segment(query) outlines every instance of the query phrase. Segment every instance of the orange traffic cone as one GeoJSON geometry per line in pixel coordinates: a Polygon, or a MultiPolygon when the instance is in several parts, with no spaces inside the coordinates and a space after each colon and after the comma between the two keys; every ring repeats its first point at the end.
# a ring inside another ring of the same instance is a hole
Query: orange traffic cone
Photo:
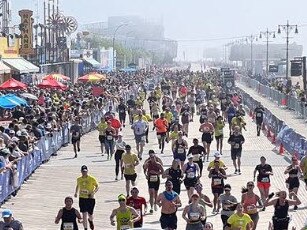
{"type": "Polygon", "coordinates": [[[284,155],[284,148],[282,143],[280,144],[279,153],[280,155],[284,155]]]}

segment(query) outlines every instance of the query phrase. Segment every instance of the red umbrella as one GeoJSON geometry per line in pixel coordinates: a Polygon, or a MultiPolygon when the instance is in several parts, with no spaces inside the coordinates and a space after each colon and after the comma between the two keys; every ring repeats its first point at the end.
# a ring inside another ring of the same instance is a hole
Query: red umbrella
{"type": "Polygon", "coordinates": [[[26,89],[27,87],[27,85],[12,78],[10,79],[5,82],[0,86],[0,90],[17,90],[26,89]]]}
{"type": "Polygon", "coordinates": [[[39,84],[38,83],[38,87],[44,89],[50,88],[51,89],[60,89],[64,90],[68,87],[63,84],[57,81],[52,78],[49,78],[44,80],[39,84]]]}
{"type": "Polygon", "coordinates": [[[64,75],[60,74],[48,74],[50,75],[46,75],[44,78],[43,76],[43,80],[47,80],[51,78],[57,80],[57,81],[61,80],[68,81],[70,80],[70,78],[64,75]]]}

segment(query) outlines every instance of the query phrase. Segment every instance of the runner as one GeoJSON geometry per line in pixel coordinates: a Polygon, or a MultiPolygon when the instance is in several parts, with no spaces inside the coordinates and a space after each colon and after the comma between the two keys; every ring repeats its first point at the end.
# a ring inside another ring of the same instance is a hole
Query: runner
{"type": "Polygon", "coordinates": [[[156,132],[159,146],[159,149],[161,149],[161,154],[163,154],[165,144],[165,140],[167,137],[167,132],[169,124],[167,120],[165,119],[165,115],[166,114],[162,113],[160,114],[160,118],[156,119],[154,124],[156,128],[156,132]]]}
{"type": "MultiPolygon", "coordinates": [[[[116,175],[115,180],[118,180],[118,177],[120,165],[122,156],[125,151],[126,142],[122,140],[122,134],[120,131],[118,134],[118,138],[115,143],[115,145],[116,149],[114,158],[115,160],[116,165],[115,166],[115,173],[116,175]]],[[[123,179],[123,170],[121,166],[121,179],[123,179]]]]}
{"type": "Polygon", "coordinates": [[[181,182],[182,182],[181,180],[183,177],[183,172],[181,169],[180,161],[174,159],[172,162],[172,166],[164,171],[163,176],[163,177],[172,182],[173,186],[173,191],[175,191],[178,195],[180,194],[181,182]]]}
{"type": "Polygon", "coordinates": [[[215,160],[214,163],[214,168],[210,170],[209,174],[209,178],[211,178],[211,186],[212,192],[214,196],[213,203],[213,209],[212,213],[219,212],[218,207],[218,198],[224,191],[224,179],[227,179],[226,173],[224,169],[219,167],[220,162],[217,160],[215,160]]]}
{"type": "Polygon", "coordinates": [[[180,199],[177,193],[173,191],[173,185],[171,181],[167,181],[165,184],[166,190],[158,195],[157,202],[158,206],[161,207],[161,215],[160,220],[161,228],[167,230],[173,230],[177,229],[177,218],[176,213],[178,209],[178,208],[182,206],[180,199]]]}
{"type": "MultiPolygon", "coordinates": [[[[289,198],[291,199],[293,198],[293,194],[295,194],[297,195],[300,183],[299,180],[299,174],[301,174],[301,170],[298,164],[298,161],[296,157],[292,157],[292,162],[290,166],[288,166],[284,173],[285,174],[289,174],[289,176],[286,180],[286,185],[288,189],[289,193],[289,198]]],[[[297,205],[295,205],[293,210],[297,210],[298,209],[297,205]]]]}
{"type": "Polygon", "coordinates": [[[243,117],[242,117],[240,112],[238,111],[237,110],[235,117],[232,118],[231,123],[231,128],[233,132],[234,130],[234,129],[237,125],[240,129],[241,134],[242,133],[242,129],[246,130],[245,125],[246,127],[246,122],[245,122],[243,117]]]}
{"type": "Polygon", "coordinates": [[[110,221],[112,226],[115,226],[115,222],[114,217],[116,217],[117,229],[118,230],[127,230],[134,227],[134,223],[140,220],[141,217],[135,209],[131,207],[126,205],[126,199],[125,195],[122,194],[118,196],[119,207],[113,210],[110,216],[110,221]]]}
{"type": "Polygon", "coordinates": [[[128,108],[123,99],[124,98],[120,98],[120,102],[117,108],[118,110],[119,119],[120,123],[124,126],[122,127],[125,127],[126,117],[127,110],[128,108]]]}
{"type": "Polygon", "coordinates": [[[73,203],[73,198],[71,197],[66,197],[64,201],[65,205],[65,207],[61,208],[58,212],[57,216],[55,219],[55,224],[59,224],[60,220],[62,220],[61,226],[61,230],[78,230],[78,225],[76,219],[78,219],[78,223],[82,223],[82,218],[78,210],[72,207],[73,203]]]}
{"type": "Polygon", "coordinates": [[[236,229],[245,230],[251,230],[253,227],[253,222],[249,215],[245,213],[243,213],[243,208],[242,204],[239,203],[235,205],[236,209],[236,212],[229,217],[227,221],[227,225],[226,230],[232,230],[236,229]]]}
{"type": "MultiPolygon", "coordinates": [[[[266,200],[269,194],[270,182],[270,176],[273,175],[273,171],[271,165],[267,164],[266,163],[266,159],[263,155],[260,159],[261,164],[257,165],[254,171],[254,181],[255,183],[256,172],[258,172],[257,181],[257,186],[261,195],[262,202],[263,204],[266,200]]],[[[265,209],[265,207],[263,207],[263,212],[265,209]]]]}
{"type": "Polygon", "coordinates": [[[126,104],[127,102],[128,112],[130,125],[132,125],[134,121],[133,120],[133,110],[135,109],[136,105],[136,103],[134,99],[133,100],[133,95],[130,95],[130,96],[129,100],[127,100],[126,104]]]}
{"type": "Polygon", "coordinates": [[[225,184],[224,187],[224,193],[219,196],[218,201],[218,209],[219,211],[221,207],[222,208],[221,212],[221,219],[223,223],[223,229],[226,229],[227,223],[228,218],[233,214],[234,214],[234,212],[233,208],[234,204],[237,204],[237,199],[232,195],[231,194],[231,188],[230,184],[225,184]],[[221,206],[222,204],[222,207],[221,206]]]}
{"type": "Polygon", "coordinates": [[[148,124],[146,121],[142,120],[142,114],[138,115],[138,120],[134,122],[132,126],[130,127],[133,129],[135,137],[136,147],[139,159],[142,160],[143,149],[145,145],[146,133],[147,128],[148,130],[148,124]]]}
{"type": "Polygon", "coordinates": [[[130,180],[133,187],[134,185],[135,187],[135,183],[137,176],[137,172],[136,174],[135,167],[139,164],[139,160],[137,156],[137,155],[131,152],[131,147],[130,145],[126,145],[125,148],[126,152],[122,155],[121,162],[121,168],[123,168],[125,180],[126,180],[126,187],[127,197],[129,197],[130,187],[130,180]]]}
{"type": "Polygon", "coordinates": [[[192,154],[191,155],[193,156],[193,162],[198,164],[200,171],[200,177],[202,176],[203,164],[203,156],[206,155],[206,151],[204,147],[198,144],[198,139],[194,138],[193,141],[193,145],[189,148],[188,155],[192,154]]]}
{"type": "Polygon", "coordinates": [[[305,154],[301,160],[300,164],[301,170],[302,171],[305,183],[305,188],[307,191],[307,152],[305,149],[305,154]]]}
{"type": "Polygon", "coordinates": [[[183,166],[182,170],[185,174],[184,184],[187,190],[188,198],[191,199],[191,195],[193,194],[195,186],[198,181],[200,174],[199,176],[200,170],[198,164],[193,163],[193,155],[191,154],[192,155],[188,155],[188,162],[183,166]]]}
{"type": "Polygon", "coordinates": [[[216,124],[215,122],[215,127],[213,128],[215,128],[214,132],[217,145],[217,146],[216,150],[219,151],[222,156],[223,141],[224,135],[224,134],[223,130],[225,126],[225,124],[222,116],[218,116],[217,119],[216,124]]]}
{"type": "Polygon", "coordinates": [[[247,188],[242,188],[241,204],[242,203],[244,209],[244,213],[247,213],[251,218],[253,222],[253,228],[251,229],[255,230],[257,228],[257,224],[259,220],[259,214],[258,209],[261,208],[261,209],[264,207],[262,202],[259,196],[255,194],[253,190],[254,188],[254,184],[252,181],[248,181],[250,182],[247,182],[247,188]]]}
{"type": "Polygon", "coordinates": [[[219,167],[224,169],[225,171],[227,168],[224,162],[220,159],[222,155],[217,151],[215,151],[214,154],[215,159],[209,163],[207,170],[209,171],[214,168],[215,164],[215,161],[219,161],[219,167]]]}
{"type": "Polygon", "coordinates": [[[190,121],[191,111],[188,103],[185,103],[183,107],[181,109],[180,114],[181,116],[182,130],[185,136],[188,137],[189,123],[190,121]]]}
{"type": "Polygon", "coordinates": [[[131,196],[127,198],[126,204],[131,207],[132,207],[137,211],[140,216],[140,220],[134,223],[134,228],[142,227],[143,225],[143,216],[147,211],[147,205],[146,201],[144,197],[138,196],[139,195],[139,191],[137,187],[133,187],[131,190],[131,196]]]}
{"type": "Polygon", "coordinates": [[[231,146],[231,157],[233,161],[233,164],[235,168],[235,174],[241,174],[241,162],[242,146],[245,141],[244,137],[243,136],[240,132],[240,128],[239,126],[235,126],[233,132],[234,130],[233,134],[231,134],[228,140],[228,142],[231,146]]]}
{"type": "Polygon", "coordinates": [[[149,157],[145,162],[143,166],[144,173],[148,181],[149,194],[150,200],[149,200],[151,208],[149,213],[153,213],[153,207],[156,212],[157,210],[157,206],[156,202],[159,188],[160,184],[160,175],[162,175],[164,170],[163,169],[163,165],[161,160],[156,156],[154,151],[153,150],[149,150],[149,157]]]}
{"type": "Polygon", "coordinates": [[[199,194],[195,192],[191,196],[191,203],[185,207],[182,213],[182,218],[187,222],[185,230],[195,230],[202,229],[202,222],[205,218],[205,211],[203,206],[199,204],[200,199],[199,194]]]}
{"type": "Polygon", "coordinates": [[[201,219],[202,224],[205,226],[207,219],[207,215],[206,206],[209,206],[211,209],[213,206],[213,205],[208,196],[202,193],[203,187],[204,186],[200,183],[198,183],[195,185],[195,189],[199,196],[200,197],[199,204],[203,206],[204,208],[204,217],[202,221],[201,219]]]}
{"type": "Polygon", "coordinates": [[[75,197],[78,197],[78,192],[79,194],[79,202],[80,212],[82,213],[83,225],[85,230],[87,230],[87,223],[89,223],[90,227],[91,230],[94,230],[93,216],[95,205],[95,200],[94,196],[98,190],[99,188],[98,182],[97,182],[96,178],[88,174],[88,169],[86,165],[82,165],[81,170],[82,176],[81,176],[77,178],[77,183],[75,191],[75,197]]]}
{"type": "Polygon", "coordinates": [[[102,156],[104,156],[105,140],[106,140],[105,137],[105,131],[108,126],[104,116],[102,116],[100,122],[97,127],[97,128],[99,132],[99,138],[101,150],[102,156]]]}
{"type": "Polygon", "coordinates": [[[183,168],[184,163],[186,159],[186,149],[188,149],[188,145],[186,141],[183,138],[183,134],[180,130],[178,133],[178,139],[174,141],[173,146],[172,144],[173,158],[175,159],[179,159],[181,163],[181,168],[183,168]]]}
{"type": "Polygon", "coordinates": [[[116,135],[116,130],[112,127],[111,122],[112,121],[107,121],[107,128],[105,130],[105,147],[107,155],[107,159],[110,160],[111,160],[114,152],[114,139],[116,135]]]}
{"type": "Polygon", "coordinates": [[[70,128],[70,132],[72,136],[71,142],[72,142],[75,155],[75,158],[77,158],[77,152],[80,152],[80,143],[81,139],[82,127],[80,124],[80,119],[79,121],[76,117],[73,124],[70,128]]]}
{"type": "Polygon", "coordinates": [[[213,139],[214,128],[213,124],[208,121],[209,120],[205,118],[204,121],[204,123],[200,125],[199,131],[203,133],[202,136],[202,141],[203,145],[206,150],[207,158],[207,162],[209,161],[210,147],[211,143],[213,139]]]}
{"type": "Polygon", "coordinates": [[[289,210],[289,206],[293,206],[291,205],[297,206],[301,204],[301,202],[297,195],[293,192],[292,193],[291,197],[295,198],[293,199],[287,199],[287,195],[286,191],[280,191],[276,194],[277,198],[271,199],[274,195],[274,193],[270,194],[265,203],[265,206],[274,206],[274,214],[272,218],[273,222],[273,230],[287,230],[289,225],[290,219],[288,212],[289,210]]]}
{"type": "Polygon", "coordinates": [[[256,120],[257,132],[257,136],[260,136],[261,129],[263,121],[264,113],[265,111],[262,105],[261,104],[260,102],[255,109],[254,112],[256,120]]]}
{"type": "Polygon", "coordinates": [[[236,113],[236,109],[233,104],[234,103],[230,103],[229,106],[226,111],[227,117],[227,118],[229,125],[230,135],[232,131],[232,129],[231,122],[234,117],[235,117],[236,113]]]}
{"type": "Polygon", "coordinates": [[[24,229],[22,223],[14,218],[11,210],[7,209],[6,209],[2,211],[2,215],[3,221],[0,221],[0,229],[7,230],[22,230],[24,229]]]}

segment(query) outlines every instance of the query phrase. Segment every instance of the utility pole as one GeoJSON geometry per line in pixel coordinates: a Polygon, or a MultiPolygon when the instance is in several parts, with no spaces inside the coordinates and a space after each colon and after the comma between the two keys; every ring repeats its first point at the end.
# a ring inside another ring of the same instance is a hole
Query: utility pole
{"type": "Polygon", "coordinates": [[[270,43],[269,39],[272,34],[274,39],[275,37],[275,31],[270,31],[269,32],[268,27],[266,31],[261,31],[260,34],[259,38],[261,39],[263,35],[266,39],[266,77],[268,77],[269,73],[269,41],[270,43]]]}
{"type": "Polygon", "coordinates": [[[290,33],[294,28],[295,30],[295,34],[299,33],[298,32],[297,25],[291,25],[290,26],[289,21],[287,21],[287,24],[283,25],[278,25],[278,34],[281,34],[281,28],[286,34],[286,78],[288,81],[289,77],[289,37],[290,33]]]}

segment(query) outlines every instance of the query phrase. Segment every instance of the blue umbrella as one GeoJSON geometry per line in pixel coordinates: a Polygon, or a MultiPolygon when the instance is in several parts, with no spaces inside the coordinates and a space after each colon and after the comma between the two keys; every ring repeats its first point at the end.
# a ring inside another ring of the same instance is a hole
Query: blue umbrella
{"type": "Polygon", "coordinates": [[[0,107],[2,108],[9,109],[16,108],[14,107],[21,105],[18,102],[11,100],[8,98],[4,96],[1,96],[0,99],[0,107]]]}
{"type": "Polygon", "coordinates": [[[13,101],[18,103],[18,104],[27,106],[28,104],[26,100],[17,96],[13,94],[8,94],[4,96],[6,97],[10,100],[14,100],[13,101]]]}

